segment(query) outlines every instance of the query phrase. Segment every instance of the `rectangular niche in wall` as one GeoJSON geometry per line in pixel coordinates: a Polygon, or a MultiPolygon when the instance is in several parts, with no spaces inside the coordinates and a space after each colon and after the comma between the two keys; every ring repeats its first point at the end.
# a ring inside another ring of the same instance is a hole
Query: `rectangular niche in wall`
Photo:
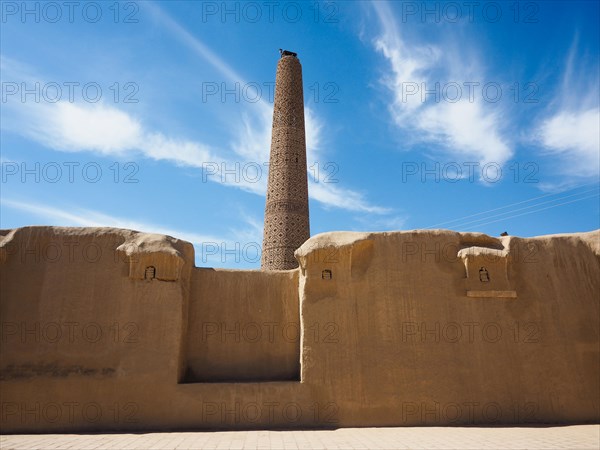
{"type": "Polygon", "coordinates": [[[469,247],[460,250],[457,255],[464,261],[466,272],[466,296],[478,298],[502,298],[513,299],[517,297],[517,293],[512,287],[508,277],[508,254],[506,251],[482,247],[469,247]]]}
{"type": "Polygon", "coordinates": [[[185,338],[185,370],[182,383],[300,381],[300,326],[297,272],[235,271],[195,268],[192,274],[187,330],[185,338]]]}

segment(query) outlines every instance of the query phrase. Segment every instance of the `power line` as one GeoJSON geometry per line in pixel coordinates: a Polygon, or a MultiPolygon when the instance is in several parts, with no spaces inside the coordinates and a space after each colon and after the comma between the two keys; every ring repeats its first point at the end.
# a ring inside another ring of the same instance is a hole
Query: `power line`
{"type": "MultiPolygon", "coordinates": [[[[525,215],[534,213],[545,210],[564,205],[591,198],[600,196],[600,193],[593,195],[573,200],[559,204],[546,207],[547,208],[542,208],[538,210],[530,211],[512,216],[487,222],[477,225],[477,227],[483,226],[488,224],[502,221],[525,215]]],[[[470,229],[465,231],[471,231],[470,229]]]]}
{"type": "MultiPolygon", "coordinates": [[[[572,191],[596,184],[595,182],[586,184],[561,192],[562,193],[546,194],[530,199],[514,203],[482,212],[465,216],[455,219],[448,221],[443,222],[430,226],[423,228],[428,229],[435,228],[441,225],[444,225],[456,222],[461,222],[465,219],[482,215],[508,208],[518,205],[522,204],[527,203],[551,196],[562,195],[571,191],[572,191]]],[[[564,197],[559,197],[551,201],[558,201],[569,196],[564,197]]],[[[585,193],[590,191],[586,191],[573,195],[577,195],[585,193]]],[[[480,220],[486,220],[485,219],[478,219],[480,220]]]]}
{"type": "Polygon", "coordinates": [[[535,208],[542,205],[558,201],[577,196],[598,190],[596,189],[593,189],[581,192],[557,198],[543,202],[521,208],[516,209],[508,211],[482,218],[467,222],[462,222],[454,226],[458,226],[462,227],[474,223],[487,220],[488,219],[514,213],[515,212],[535,208]]]}

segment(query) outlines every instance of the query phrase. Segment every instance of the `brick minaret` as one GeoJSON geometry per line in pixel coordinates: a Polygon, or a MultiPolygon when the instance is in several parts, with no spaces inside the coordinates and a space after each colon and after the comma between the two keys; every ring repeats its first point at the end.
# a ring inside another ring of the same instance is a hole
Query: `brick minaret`
{"type": "Polygon", "coordinates": [[[293,253],[310,237],[309,224],[307,171],[302,73],[301,65],[295,53],[283,51],[277,66],[269,173],[266,203],[261,268],[265,270],[285,270],[299,267],[293,253]]]}

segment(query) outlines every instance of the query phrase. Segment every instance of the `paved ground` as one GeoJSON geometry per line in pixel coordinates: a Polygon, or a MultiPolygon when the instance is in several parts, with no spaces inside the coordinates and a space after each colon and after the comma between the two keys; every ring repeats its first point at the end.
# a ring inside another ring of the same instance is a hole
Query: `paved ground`
{"type": "Polygon", "coordinates": [[[1,450],[16,449],[70,449],[74,450],[93,449],[317,449],[514,449],[600,449],[600,425],[536,428],[442,428],[438,427],[408,428],[349,428],[333,430],[281,431],[194,432],[178,433],[55,435],[0,435],[0,446],[1,450]]]}

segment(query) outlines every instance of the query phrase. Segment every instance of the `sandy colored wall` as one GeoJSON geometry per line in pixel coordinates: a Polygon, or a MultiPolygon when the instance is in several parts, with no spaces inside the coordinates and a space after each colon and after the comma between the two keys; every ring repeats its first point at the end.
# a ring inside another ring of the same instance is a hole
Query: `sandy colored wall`
{"type": "Polygon", "coordinates": [[[14,432],[338,426],[427,425],[523,423],[583,423],[599,421],[599,346],[600,232],[523,239],[441,231],[381,233],[330,233],[312,237],[297,253],[300,269],[271,273],[193,268],[193,247],[188,243],[164,236],[111,229],[30,227],[3,231],[0,246],[1,317],[0,386],[0,424],[4,433],[14,432]],[[297,340],[291,323],[300,323],[301,339],[297,340]]]}
{"type": "Polygon", "coordinates": [[[176,382],[182,357],[181,340],[183,314],[194,248],[188,243],[162,236],[141,234],[125,230],[101,229],[66,229],[46,227],[29,227],[11,231],[2,241],[0,278],[2,289],[1,313],[2,317],[2,351],[0,357],[2,381],[59,379],[68,380],[72,377],[131,378],[142,380],[149,374],[166,382],[176,382]],[[147,266],[155,266],[157,279],[149,280],[142,279],[147,266]]]}
{"type": "Polygon", "coordinates": [[[325,321],[337,324],[337,344],[305,339],[303,343],[302,376],[338,402],[341,422],[368,425],[425,425],[483,423],[572,422],[599,421],[599,319],[600,267],[598,253],[599,233],[523,239],[509,237],[496,239],[479,234],[462,234],[445,231],[419,231],[398,233],[333,233],[315,237],[299,251],[301,263],[301,315],[305,329],[325,321]],[[478,273],[484,266],[491,281],[481,282],[478,273]],[[325,269],[333,272],[330,280],[321,278],[325,269]],[[472,277],[465,277],[470,267],[472,277]]]}
{"type": "Polygon", "coordinates": [[[187,382],[264,381],[277,381],[300,380],[300,333],[297,271],[268,272],[220,270],[195,268],[192,277],[186,349],[187,382]]]}

